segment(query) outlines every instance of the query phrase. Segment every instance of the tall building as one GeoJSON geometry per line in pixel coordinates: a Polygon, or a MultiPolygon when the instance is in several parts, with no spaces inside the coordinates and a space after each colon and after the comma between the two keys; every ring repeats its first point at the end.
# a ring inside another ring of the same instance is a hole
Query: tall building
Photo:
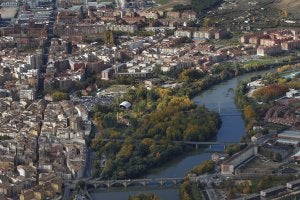
{"type": "Polygon", "coordinates": [[[39,54],[29,55],[27,57],[27,63],[34,69],[38,69],[42,64],[42,54],[37,53],[39,54]]]}
{"type": "Polygon", "coordinates": [[[72,53],[72,43],[73,42],[69,41],[65,43],[65,53],[70,54],[72,53]]]}

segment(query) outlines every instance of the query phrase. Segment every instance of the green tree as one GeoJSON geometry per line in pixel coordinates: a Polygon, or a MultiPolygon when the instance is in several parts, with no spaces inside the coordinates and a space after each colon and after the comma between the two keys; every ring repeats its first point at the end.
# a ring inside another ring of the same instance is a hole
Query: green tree
{"type": "Polygon", "coordinates": [[[214,23],[215,20],[213,18],[209,17],[205,17],[204,19],[203,26],[207,27],[211,27],[214,23]]]}
{"type": "Polygon", "coordinates": [[[133,150],[133,145],[129,143],[125,143],[127,144],[124,144],[116,156],[116,159],[119,159],[128,160],[132,154],[133,150]]]}
{"type": "Polygon", "coordinates": [[[81,91],[79,89],[76,93],[77,98],[78,97],[82,97],[83,95],[81,91]]]}
{"type": "Polygon", "coordinates": [[[278,162],[282,161],[282,157],[280,153],[274,153],[273,156],[273,160],[278,162]]]}
{"type": "Polygon", "coordinates": [[[244,181],[241,185],[242,189],[242,193],[246,194],[250,194],[252,191],[251,187],[248,181],[244,181]]]}
{"type": "Polygon", "coordinates": [[[75,187],[78,191],[79,189],[84,190],[86,184],[83,180],[79,180],[79,182],[78,180],[75,186],[75,187]]]}
{"type": "Polygon", "coordinates": [[[255,111],[252,105],[248,105],[244,107],[244,116],[247,122],[248,121],[255,119],[256,115],[255,111]]]}
{"type": "Polygon", "coordinates": [[[160,198],[154,194],[138,194],[140,195],[130,196],[128,200],[160,200],[160,198]]]}
{"type": "Polygon", "coordinates": [[[225,149],[225,153],[231,155],[232,155],[240,151],[242,148],[240,145],[234,144],[229,144],[231,145],[227,145],[225,149]]]}
{"type": "Polygon", "coordinates": [[[200,71],[195,69],[187,69],[183,71],[182,71],[179,76],[179,78],[180,80],[185,82],[189,82],[200,79],[200,77],[201,79],[204,75],[205,74],[200,71]]]}
{"type": "Polygon", "coordinates": [[[56,92],[53,92],[51,96],[53,101],[54,101],[69,100],[70,98],[68,93],[63,92],[59,91],[54,91],[56,92]]]}
{"type": "Polygon", "coordinates": [[[260,190],[262,190],[268,188],[270,185],[271,180],[270,177],[265,177],[261,179],[260,179],[257,185],[257,189],[260,190]]]}
{"type": "Polygon", "coordinates": [[[203,174],[209,172],[213,172],[215,168],[215,162],[211,160],[207,160],[209,161],[204,161],[204,162],[197,166],[192,169],[192,173],[194,173],[198,175],[203,174]]]}
{"type": "Polygon", "coordinates": [[[111,44],[115,44],[114,34],[111,30],[109,33],[109,43],[111,44]]]}

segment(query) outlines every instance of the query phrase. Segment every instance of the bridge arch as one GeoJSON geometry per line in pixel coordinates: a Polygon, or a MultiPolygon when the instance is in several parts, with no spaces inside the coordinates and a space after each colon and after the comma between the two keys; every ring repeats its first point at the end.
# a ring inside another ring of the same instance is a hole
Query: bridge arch
{"type": "Polygon", "coordinates": [[[164,180],[166,181],[162,181],[162,186],[176,186],[178,184],[176,180],[164,180]]]}
{"type": "Polygon", "coordinates": [[[152,180],[147,182],[147,186],[152,187],[161,187],[162,185],[161,181],[157,180],[152,180]]]}
{"type": "Polygon", "coordinates": [[[93,190],[95,190],[97,187],[98,186],[90,183],[88,183],[87,182],[86,187],[88,191],[93,190]]]}
{"type": "Polygon", "coordinates": [[[126,182],[121,182],[118,181],[110,183],[109,187],[121,187],[119,186],[123,187],[126,187],[126,185],[127,187],[126,182]]]}
{"type": "Polygon", "coordinates": [[[103,187],[108,188],[109,188],[108,184],[104,182],[101,182],[96,184],[96,189],[99,188],[105,188],[103,187]]]}
{"type": "Polygon", "coordinates": [[[131,182],[127,182],[127,187],[130,186],[137,186],[146,187],[147,183],[146,182],[138,181],[129,181],[131,182]]]}

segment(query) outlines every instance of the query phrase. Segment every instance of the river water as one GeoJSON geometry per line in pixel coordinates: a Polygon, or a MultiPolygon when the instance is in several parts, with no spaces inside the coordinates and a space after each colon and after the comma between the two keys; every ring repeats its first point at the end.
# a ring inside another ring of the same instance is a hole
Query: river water
{"type": "MultiPolygon", "coordinates": [[[[240,80],[246,80],[252,76],[265,73],[270,70],[262,71],[242,75],[221,83],[202,93],[194,98],[193,101],[198,105],[204,105],[209,109],[220,113],[222,121],[222,125],[214,141],[223,142],[240,142],[241,137],[245,135],[245,125],[241,111],[238,110],[234,102],[234,96],[233,92],[240,80]]],[[[166,178],[179,177],[184,177],[188,171],[205,160],[211,159],[212,151],[222,150],[225,147],[219,146],[213,146],[211,152],[204,149],[188,154],[179,157],[160,168],[153,170],[145,177],[150,178],[162,177],[166,178]]],[[[93,199],[114,200],[128,200],[129,195],[135,195],[141,193],[154,193],[159,196],[163,200],[179,200],[179,193],[178,188],[149,188],[145,189],[141,187],[130,187],[128,188],[116,188],[96,191],[91,194],[93,199]]]]}

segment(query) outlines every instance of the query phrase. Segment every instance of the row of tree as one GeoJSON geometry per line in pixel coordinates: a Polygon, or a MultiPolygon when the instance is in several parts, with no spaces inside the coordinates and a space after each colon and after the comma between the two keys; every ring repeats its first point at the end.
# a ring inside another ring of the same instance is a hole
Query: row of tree
{"type": "Polygon", "coordinates": [[[178,94],[185,95],[192,97],[198,94],[204,90],[216,84],[229,79],[235,76],[254,71],[266,69],[270,67],[269,65],[258,64],[256,65],[250,65],[246,67],[235,64],[228,63],[224,63],[224,64],[214,67],[212,71],[213,76],[198,70],[189,69],[185,70],[176,70],[171,72],[172,76],[178,78],[184,83],[183,87],[179,88],[178,94]]]}
{"type": "Polygon", "coordinates": [[[183,200],[201,200],[203,199],[201,193],[201,192],[196,183],[193,183],[188,180],[183,180],[185,181],[181,184],[179,192],[180,192],[180,199],[183,200]]]}
{"type": "Polygon", "coordinates": [[[153,194],[143,194],[142,192],[142,194],[131,196],[130,196],[128,200],[160,200],[160,199],[157,195],[153,194]]]}
{"type": "Polygon", "coordinates": [[[197,174],[195,175],[199,175],[207,173],[213,172],[215,168],[215,162],[211,160],[208,160],[201,163],[201,164],[195,167],[191,170],[191,172],[197,174]]]}
{"type": "Polygon", "coordinates": [[[277,84],[272,84],[258,89],[254,91],[253,95],[257,100],[261,101],[265,101],[265,102],[276,99],[277,98],[282,97],[288,90],[289,92],[289,88],[287,85],[277,84]]]}
{"type": "Polygon", "coordinates": [[[285,65],[283,66],[278,68],[277,71],[279,73],[281,73],[292,70],[299,68],[298,69],[300,68],[300,63],[298,63],[294,65],[287,64],[289,65],[285,65]]]}

